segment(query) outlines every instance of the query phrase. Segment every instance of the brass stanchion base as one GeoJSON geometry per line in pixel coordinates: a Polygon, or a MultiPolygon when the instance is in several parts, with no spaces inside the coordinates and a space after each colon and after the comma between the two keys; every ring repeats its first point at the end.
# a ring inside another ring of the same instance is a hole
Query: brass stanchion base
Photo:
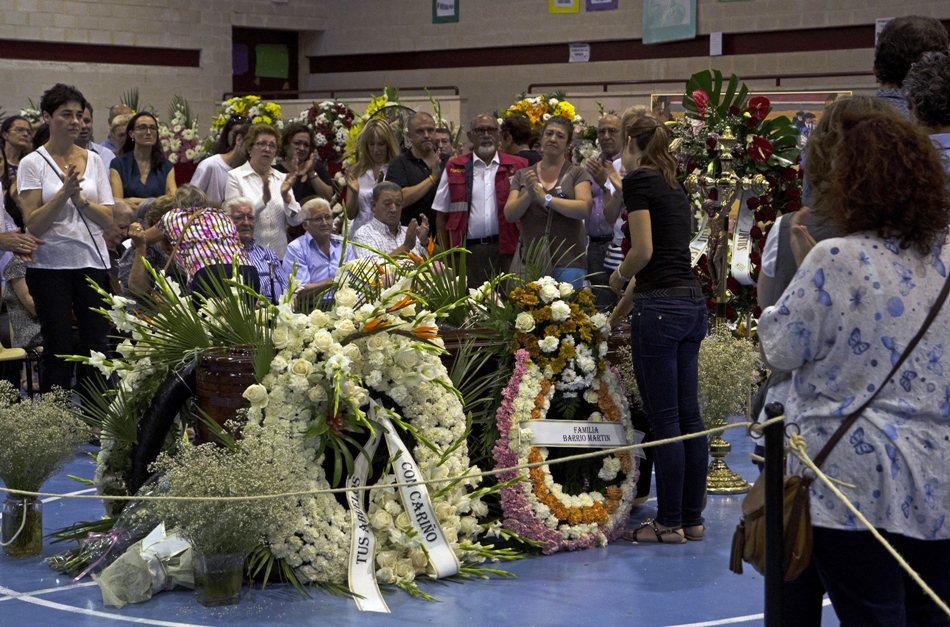
{"type": "Polygon", "coordinates": [[[752,486],[740,476],[729,468],[723,458],[728,455],[731,450],[731,445],[720,436],[715,436],[710,443],[710,454],[714,458],[708,467],[707,476],[707,493],[713,495],[729,495],[747,493],[752,486]]]}

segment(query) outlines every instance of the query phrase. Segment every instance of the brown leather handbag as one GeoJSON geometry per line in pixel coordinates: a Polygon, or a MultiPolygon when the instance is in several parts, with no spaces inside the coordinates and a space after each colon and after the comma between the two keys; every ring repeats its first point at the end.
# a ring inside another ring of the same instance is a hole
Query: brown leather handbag
{"type": "MultiPolygon", "coordinates": [[[[793,581],[805,570],[811,559],[813,544],[812,526],[810,516],[809,492],[813,477],[795,476],[784,476],[783,520],[784,526],[784,560],[783,569],[785,581],[793,581]]],[[[756,571],[764,575],[765,565],[765,480],[762,472],[742,502],[743,517],[739,523],[733,537],[730,558],[730,570],[738,574],[743,572],[742,561],[751,564],[756,571]]],[[[881,385],[877,386],[869,398],[857,409],[848,416],[813,460],[819,469],[832,450],[884,387],[897,373],[900,367],[922,338],[942,307],[950,290],[949,275],[920,329],[904,350],[881,385]]]]}

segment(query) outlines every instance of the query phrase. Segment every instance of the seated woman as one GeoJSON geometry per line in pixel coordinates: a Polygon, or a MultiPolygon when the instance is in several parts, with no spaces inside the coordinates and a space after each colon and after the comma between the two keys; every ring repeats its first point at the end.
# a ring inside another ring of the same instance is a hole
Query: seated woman
{"type": "Polygon", "coordinates": [[[129,121],[127,127],[127,136],[121,152],[110,164],[110,181],[114,198],[122,199],[134,209],[145,199],[173,193],[177,190],[173,166],[165,157],[159,141],[157,121],[149,112],[141,112],[134,115],[129,121]]]}
{"type": "MultiPolygon", "coordinates": [[[[171,246],[171,253],[177,265],[187,273],[191,290],[207,293],[202,284],[203,278],[210,272],[230,277],[235,263],[240,273],[252,288],[259,289],[258,275],[247,253],[241,245],[234,223],[227,214],[219,209],[208,206],[207,196],[199,189],[191,185],[183,185],[175,194],[172,208],[162,215],[158,222],[146,230],[138,223],[132,224],[128,230],[135,250],[140,251],[165,239],[171,246]]],[[[136,277],[136,286],[141,285],[140,275],[145,271],[143,266],[136,277]]]]}
{"type": "MultiPolygon", "coordinates": [[[[943,345],[950,345],[950,303],[944,306],[897,373],[889,373],[923,325],[947,279],[950,256],[947,239],[950,193],[942,161],[926,133],[893,111],[844,114],[827,188],[815,187],[816,198],[844,236],[815,242],[805,225],[808,209],[793,213],[790,244],[799,268],[775,306],[763,311],[757,331],[769,366],[794,373],[785,408],[786,420],[796,424],[813,459],[851,413],[869,403],[820,468],[847,484],[846,497],[942,599],[950,598],[950,528],[944,521],[950,505],[950,461],[945,443],[950,439],[950,417],[947,412],[950,369],[942,366],[943,345]]],[[[810,514],[814,529],[813,562],[842,625],[947,625],[947,615],[904,573],[898,563],[821,480],[811,484],[810,514]]],[[[789,472],[804,473],[802,464],[789,455],[789,472]]]]}
{"type": "Polygon", "coordinates": [[[354,233],[362,226],[372,221],[373,215],[371,201],[375,184],[383,179],[390,161],[399,154],[397,140],[392,128],[388,122],[380,118],[369,119],[358,136],[354,153],[355,162],[345,173],[348,188],[346,208],[347,216],[350,221],[349,232],[354,233]]]}
{"type": "Polygon", "coordinates": [[[548,237],[554,266],[552,275],[556,280],[571,283],[576,290],[582,288],[586,267],[586,232],[584,220],[590,217],[592,206],[590,178],[586,170],[567,161],[566,155],[573,136],[573,122],[561,116],[554,116],[547,121],[542,130],[542,161],[517,172],[511,182],[511,189],[504,211],[507,222],[521,221],[521,255],[539,240],[548,237]]]}
{"type": "Polygon", "coordinates": [[[21,159],[32,151],[33,130],[28,120],[20,115],[13,115],[5,119],[0,127],[0,149],[5,166],[0,173],[0,183],[3,189],[3,202],[6,212],[10,217],[19,216],[22,223],[22,213],[17,202],[17,191],[16,182],[17,172],[21,159]]]}
{"type": "MultiPolygon", "coordinates": [[[[287,245],[286,225],[297,226],[302,221],[301,208],[292,191],[294,178],[276,170],[271,165],[277,153],[281,133],[272,126],[264,124],[253,124],[248,130],[245,141],[248,155],[248,163],[229,171],[225,199],[240,195],[252,201],[256,220],[254,236],[258,243],[272,249],[283,259],[287,245]]],[[[295,163],[289,170],[297,171],[298,167],[295,163]]]]}
{"type": "Polygon", "coordinates": [[[314,135],[310,128],[298,122],[293,122],[283,129],[279,152],[281,160],[273,169],[293,177],[292,189],[294,197],[300,202],[315,196],[329,201],[333,196],[332,180],[326,166],[318,160],[314,135]],[[295,171],[293,163],[297,164],[295,171]]]}

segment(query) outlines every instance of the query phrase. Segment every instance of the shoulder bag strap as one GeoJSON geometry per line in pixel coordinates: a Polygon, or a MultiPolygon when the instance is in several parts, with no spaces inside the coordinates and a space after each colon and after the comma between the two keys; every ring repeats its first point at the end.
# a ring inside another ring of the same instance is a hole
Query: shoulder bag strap
{"type": "Polygon", "coordinates": [[[837,443],[842,439],[844,435],[853,425],[862,412],[866,409],[884,387],[897,373],[900,367],[913,351],[939,313],[950,292],[950,276],[949,274],[941,290],[921,327],[902,353],[882,383],[860,407],[849,415],[817,455],[813,459],[816,466],[820,467],[837,443]]]}

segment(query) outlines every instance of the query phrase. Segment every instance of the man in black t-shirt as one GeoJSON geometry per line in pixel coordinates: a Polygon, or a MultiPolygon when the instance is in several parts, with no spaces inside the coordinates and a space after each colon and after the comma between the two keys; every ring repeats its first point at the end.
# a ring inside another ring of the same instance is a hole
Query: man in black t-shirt
{"type": "Polygon", "coordinates": [[[436,224],[436,214],[432,207],[436,192],[447,158],[440,154],[435,141],[435,120],[429,113],[417,113],[409,118],[407,134],[411,147],[390,161],[385,180],[396,183],[403,189],[404,207],[400,223],[407,226],[412,219],[419,220],[419,215],[424,214],[428,219],[430,224],[436,224]]]}

